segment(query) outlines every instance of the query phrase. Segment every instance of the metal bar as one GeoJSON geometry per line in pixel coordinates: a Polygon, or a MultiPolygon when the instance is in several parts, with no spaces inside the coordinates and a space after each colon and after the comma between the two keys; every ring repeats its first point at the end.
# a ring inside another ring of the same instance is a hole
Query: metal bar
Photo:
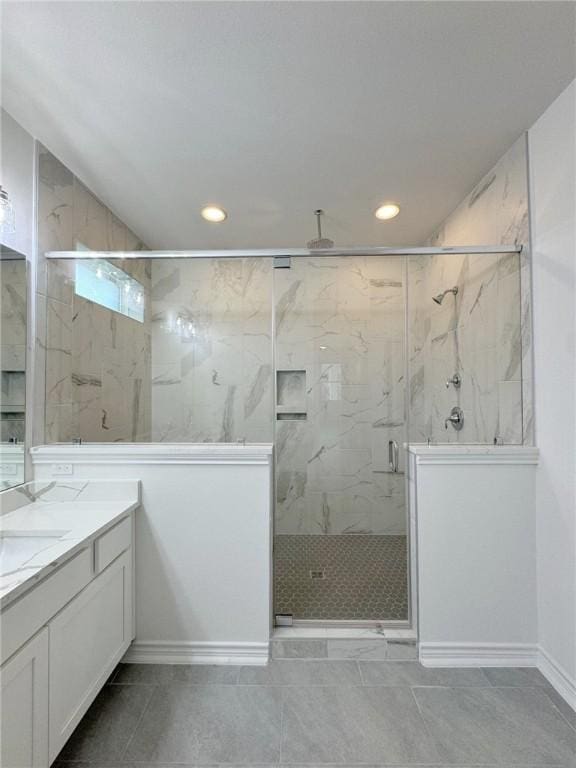
{"type": "Polygon", "coordinates": [[[393,248],[383,247],[315,249],[290,248],[286,249],[256,249],[228,250],[154,251],[146,250],[125,252],[121,251],[50,251],[45,253],[46,259],[54,259],[79,260],[99,258],[110,259],[126,259],[205,258],[262,258],[285,257],[328,257],[351,256],[428,256],[448,254],[465,255],[470,254],[491,255],[509,253],[521,253],[522,245],[491,245],[489,246],[474,246],[393,248]]]}

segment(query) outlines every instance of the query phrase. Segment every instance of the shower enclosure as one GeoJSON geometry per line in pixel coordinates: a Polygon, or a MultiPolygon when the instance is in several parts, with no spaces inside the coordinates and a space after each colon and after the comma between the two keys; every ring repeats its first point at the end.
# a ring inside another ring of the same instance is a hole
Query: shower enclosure
{"type": "Polygon", "coordinates": [[[400,257],[365,256],[293,257],[289,268],[274,270],[275,321],[274,326],[276,384],[276,503],[274,549],[276,614],[301,620],[348,621],[408,621],[407,526],[403,447],[406,441],[405,366],[405,262],[400,257]]]}
{"type": "Polygon", "coordinates": [[[56,298],[47,298],[45,442],[222,442],[275,443],[274,612],[282,622],[412,625],[411,527],[415,524],[408,505],[406,447],[410,442],[523,443],[522,370],[523,363],[522,264],[518,247],[490,247],[260,252],[72,252],[48,254],[49,283],[56,298]],[[462,424],[448,420],[455,407],[462,415],[462,424]]]}

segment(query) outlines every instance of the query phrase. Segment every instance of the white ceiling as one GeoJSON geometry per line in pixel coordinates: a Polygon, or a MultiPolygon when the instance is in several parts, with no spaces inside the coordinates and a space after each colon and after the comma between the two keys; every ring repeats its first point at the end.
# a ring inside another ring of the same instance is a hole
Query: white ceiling
{"type": "Polygon", "coordinates": [[[575,3],[529,2],[16,2],[3,3],[2,56],[3,103],[7,110],[66,163],[154,249],[301,246],[316,233],[312,211],[319,206],[327,210],[326,233],[342,246],[419,244],[575,76],[575,3]],[[198,211],[207,202],[220,203],[230,214],[223,225],[206,224],[198,211]],[[392,222],[377,222],[372,210],[388,198],[399,202],[403,212],[392,222]]]}

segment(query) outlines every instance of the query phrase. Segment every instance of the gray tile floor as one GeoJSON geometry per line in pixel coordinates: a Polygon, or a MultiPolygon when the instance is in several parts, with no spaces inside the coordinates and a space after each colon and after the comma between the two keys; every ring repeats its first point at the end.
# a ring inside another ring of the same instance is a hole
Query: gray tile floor
{"type": "Polygon", "coordinates": [[[366,659],[367,650],[356,644],[358,658],[335,659],[328,656],[353,653],[354,644],[344,640],[342,652],[322,641],[304,641],[299,653],[291,640],[284,649],[275,642],[275,656],[311,653],[315,658],[274,658],[267,667],[120,665],[60,755],[58,768],[77,768],[133,766],[273,766],[277,765],[318,766],[506,766],[540,768],[547,766],[576,767],[576,719],[536,670],[482,669],[424,669],[417,661],[386,659],[387,643],[376,649],[386,657],[380,660],[366,659]]]}
{"type": "Polygon", "coordinates": [[[274,536],[274,613],[291,614],[297,619],[316,620],[402,620],[408,618],[407,536],[363,535],[281,535],[274,536]]]}

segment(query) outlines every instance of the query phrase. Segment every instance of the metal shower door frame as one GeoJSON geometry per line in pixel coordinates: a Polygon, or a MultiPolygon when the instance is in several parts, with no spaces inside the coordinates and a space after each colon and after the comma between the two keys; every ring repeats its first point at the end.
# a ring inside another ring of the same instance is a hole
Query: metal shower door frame
{"type": "MultiPolygon", "coordinates": [[[[90,251],[49,251],[44,254],[45,260],[73,260],[105,259],[118,261],[134,259],[226,259],[312,257],[360,256],[365,257],[389,256],[404,258],[404,308],[405,326],[404,330],[405,410],[405,444],[401,447],[405,454],[405,499],[406,506],[408,562],[407,572],[408,584],[408,619],[404,621],[371,621],[344,620],[324,621],[302,620],[295,622],[300,626],[347,627],[382,627],[417,631],[418,614],[417,597],[417,587],[418,579],[416,553],[416,531],[417,527],[416,512],[412,508],[410,495],[408,443],[410,410],[407,398],[409,364],[408,345],[409,316],[407,274],[409,257],[422,257],[442,255],[499,255],[509,253],[522,254],[522,245],[466,245],[442,247],[384,247],[378,246],[320,249],[296,248],[188,250],[90,251]]],[[[275,298],[272,284],[271,359],[275,365],[275,298]]],[[[276,475],[274,458],[272,536],[274,526],[276,495],[276,475]]],[[[275,435],[276,422],[274,405],[276,401],[276,376],[274,376],[274,398],[272,420],[275,435]]]]}

